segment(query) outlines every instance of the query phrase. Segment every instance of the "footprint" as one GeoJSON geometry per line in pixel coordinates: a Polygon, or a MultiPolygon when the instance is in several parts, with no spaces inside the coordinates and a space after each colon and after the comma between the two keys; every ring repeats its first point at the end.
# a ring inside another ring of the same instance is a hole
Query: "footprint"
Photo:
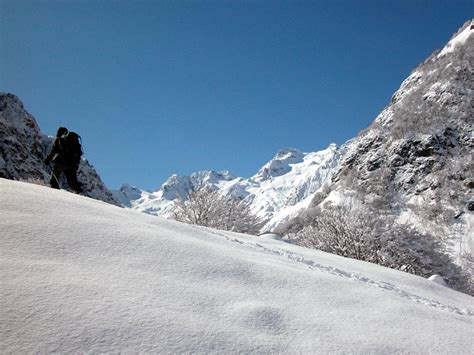
{"type": "Polygon", "coordinates": [[[277,335],[284,332],[287,327],[284,316],[281,310],[275,307],[272,307],[261,303],[245,302],[237,302],[230,307],[229,311],[237,316],[238,319],[243,323],[246,328],[251,328],[260,333],[264,332],[277,335]]]}
{"type": "Polygon", "coordinates": [[[259,249],[266,253],[286,258],[296,263],[304,264],[312,270],[318,271],[349,279],[358,282],[366,283],[368,285],[382,289],[387,292],[391,292],[411,301],[441,310],[455,313],[459,315],[470,316],[474,316],[474,311],[469,309],[459,309],[459,308],[443,304],[440,302],[422,297],[410,292],[405,291],[396,286],[386,282],[374,280],[362,275],[347,272],[338,268],[323,265],[296,254],[279,249],[268,248],[258,243],[254,243],[244,242],[236,238],[232,239],[226,236],[222,235],[223,237],[232,242],[237,242],[253,249],[259,249]]]}

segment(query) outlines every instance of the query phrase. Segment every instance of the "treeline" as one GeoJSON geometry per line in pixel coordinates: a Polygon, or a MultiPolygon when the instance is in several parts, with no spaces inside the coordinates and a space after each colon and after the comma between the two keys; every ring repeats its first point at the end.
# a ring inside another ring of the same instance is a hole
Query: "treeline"
{"type": "Polygon", "coordinates": [[[369,262],[421,276],[426,278],[435,274],[441,275],[452,288],[473,295],[474,291],[470,274],[454,263],[450,256],[445,253],[444,246],[439,239],[430,234],[421,232],[408,224],[401,224],[396,221],[394,215],[387,214],[373,209],[367,206],[334,206],[330,204],[323,208],[319,206],[308,209],[298,217],[287,222],[277,228],[276,233],[284,235],[296,244],[306,247],[317,249],[341,256],[369,262]]]}

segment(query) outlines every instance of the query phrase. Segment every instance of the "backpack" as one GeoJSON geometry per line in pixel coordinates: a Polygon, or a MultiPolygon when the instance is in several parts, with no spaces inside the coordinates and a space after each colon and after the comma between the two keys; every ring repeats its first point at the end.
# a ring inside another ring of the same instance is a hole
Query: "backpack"
{"type": "Polygon", "coordinates": [[[79,164],[81,157],[83,153],[82,151],[81,138],[77,133],[73,132],[68,132],[61,137],[60,140],[61,153],[60,154],[65,160],[74,164],[79,164]]]}

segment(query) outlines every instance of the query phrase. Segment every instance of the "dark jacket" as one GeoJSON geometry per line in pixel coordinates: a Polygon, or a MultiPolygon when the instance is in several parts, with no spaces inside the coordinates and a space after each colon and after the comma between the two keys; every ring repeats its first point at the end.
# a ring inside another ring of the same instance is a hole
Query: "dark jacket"
{"type": "Polygon", "coordinates": [[[78,167],[80,162],[80,157],[73,157],[67,154],[67,152],[63,149],[62,144],[65,136],[55,137],[51,151],[44,162],[47,164],[51,163],[55,164],[59,164],[70,167],[78,167]]]}

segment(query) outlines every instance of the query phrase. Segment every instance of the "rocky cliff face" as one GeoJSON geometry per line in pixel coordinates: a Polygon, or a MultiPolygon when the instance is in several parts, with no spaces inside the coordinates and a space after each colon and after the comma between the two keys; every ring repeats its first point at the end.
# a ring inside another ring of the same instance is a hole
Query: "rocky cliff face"
{"type": "Polygon", "coordinates": [[[474,29],[469,20],[441,51],[437,51],[413,71],[393,96],[391,102],[376,119],[374,123],[345,146],[346,152],[342,157],[325,196],[318,196],[311,206],[342,202],[348,199],[355,199],[360,202],[369,204],[376,209],[398,216],[400,222],[411,224],[437,235],[446,242],[447,250],[460,257],[467,255],[469,260],[473,247],[474,171],[473,156],[474,138],[472,129],[474,114],[474,29]]]}
{"type": "MultiPolygon", "coordinates": [[[[22,103],[15,95],[0,93],[0,177],[9,179],[26,181],[44,184],[48,184],[50,177],[50,169],[43,163],[51,147],[52,139],[43,134],[33,116],[26,111],[22,103]]],[[[83,159],[78,172],[78,177],[83,185],[85,195],[109,203],[120,205],[101,180],[94,168],[88,161],[83,159]]]]}

